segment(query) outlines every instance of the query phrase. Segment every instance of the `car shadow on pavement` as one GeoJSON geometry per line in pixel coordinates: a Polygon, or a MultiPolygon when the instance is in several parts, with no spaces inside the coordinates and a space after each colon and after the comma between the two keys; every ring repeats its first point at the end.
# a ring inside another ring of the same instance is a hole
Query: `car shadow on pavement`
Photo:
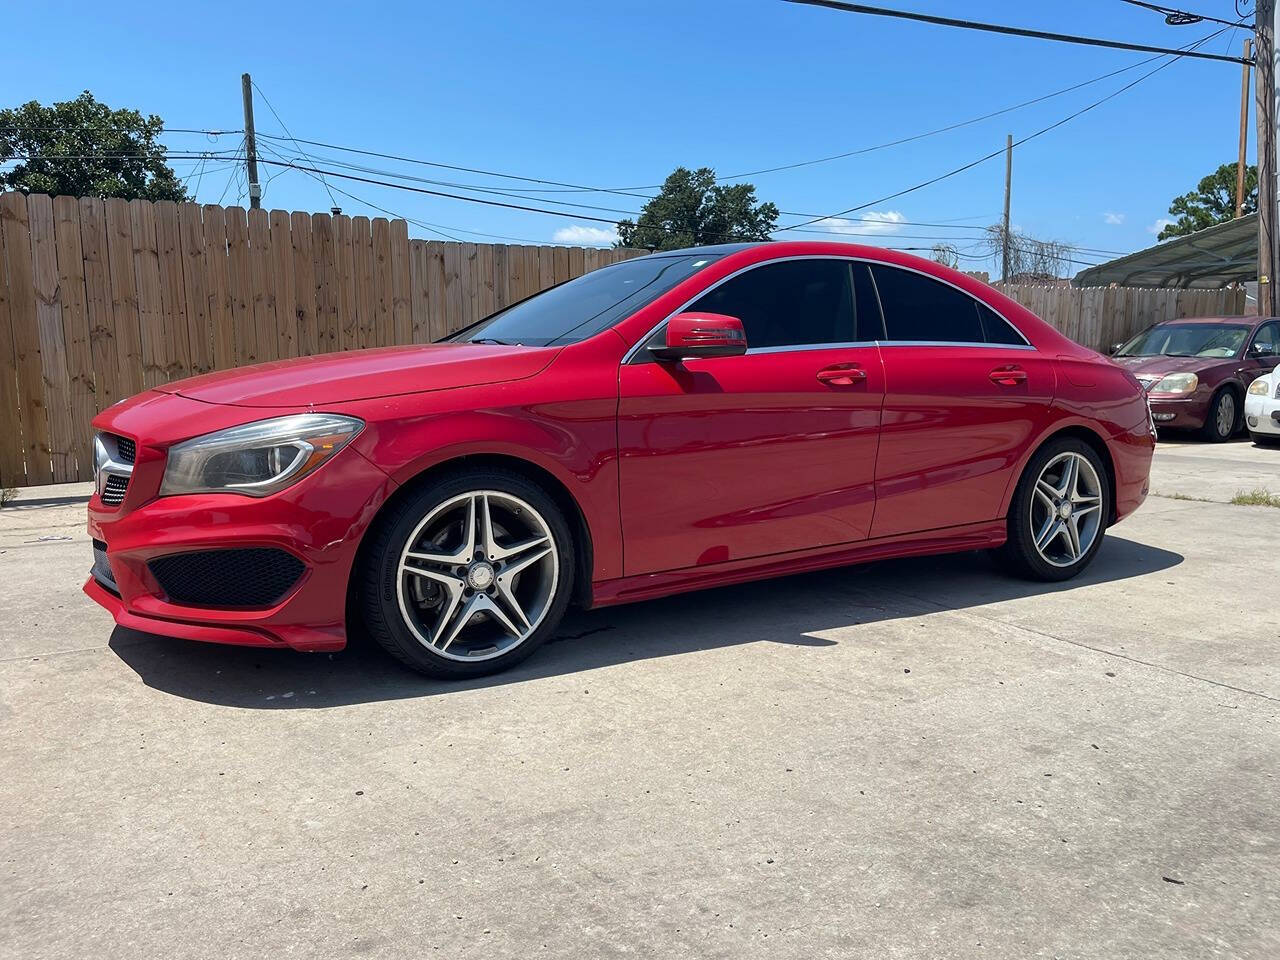
{"type": "Polygon", "coordinates": [[[671,598],[588,611],[570,611],[555,637],[522,664],[494,676],[462,681],[437,681],[422,677],[397,664],[368,641],[356,640],[340,653],[307,655],[285,650],[239,648],[161,637],[117,627],[108,646],[150,687],[180,697],[217,705],[264,709],[313,709],[378,701],[452,694],[655,658],[760,642],[816,647],[837,645],[837,641],[817,636],[823,631],[1078,589],[1155,573],[1182,563],[1182,555],[1111,535],[1084,576],[1064,583],[1034,583],[1012,578],[997,569],[986,555],[977,552],[879,562],[679,595],[671,598]]]}

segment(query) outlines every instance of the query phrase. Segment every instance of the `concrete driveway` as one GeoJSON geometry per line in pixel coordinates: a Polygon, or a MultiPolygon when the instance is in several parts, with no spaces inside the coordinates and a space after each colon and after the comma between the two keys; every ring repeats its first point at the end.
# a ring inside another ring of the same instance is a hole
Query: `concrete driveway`
{"type": "MultiPolygon", "coordinates": [[[[978,554],[882,563],[571,616],[559,639],[514,673],[451,686],[412,676],[370,650],[313,656],[212,647],[123,631],[78,592],[90,560],[79,504],[22,504],[0,511],[0,790],[3,879],[0,954],[6,957],[775,957],[1280,957],[1280,509],[1156,497],[1112,532],[1086,578],[1056,587],[1008,580],[978,554]]],[[[1219,502],[1267,477],[1280,494],[1280,450],[1173,443],[1158,450],[1154,489],[1219,502]]]]}

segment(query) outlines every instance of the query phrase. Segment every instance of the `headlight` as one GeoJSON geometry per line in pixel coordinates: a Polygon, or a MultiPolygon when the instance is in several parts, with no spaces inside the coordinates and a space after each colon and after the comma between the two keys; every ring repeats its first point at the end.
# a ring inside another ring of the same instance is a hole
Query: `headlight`
{"type": "Polygon", "coordinates": [[[359,419],[330,414],[303,414],[260,421],[197,437],[171,447],[160,492],[161,496],[202,492],[226,492],[258,497],[269,495],[296,482],[335,455],[364,425],[359,419]]]}
{"type": "Polygon", "coordinates": [[[1154,393],[1179,394],[1188,394],[1195,391],[1199,383],[1197,375],[1190,373],[1174,373],[1164,377],[1154,384],[1150,391],[1154,393]]]}
{"type": "Polygon", "coordinates": [[[1267,396],[1269,392],[1269,387],[1266,378],[1258,378],[1251,383],[1248,389],[1249,395],[1267,396]]]}

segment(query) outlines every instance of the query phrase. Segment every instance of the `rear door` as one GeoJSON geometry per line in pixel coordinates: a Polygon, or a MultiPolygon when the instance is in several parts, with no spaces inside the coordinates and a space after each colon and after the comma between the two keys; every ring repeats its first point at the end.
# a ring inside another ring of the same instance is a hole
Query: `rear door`
{"type": "Polygon", "coordinates": [[[860,282],[873,284],[886,326],[880,347],[885,371],[885,401],[876,474],[876,511],[871,537],[883,537],[991,520],[1000,516],[1003,497],[1018,461],[1049,419],[1056,379],[1052,361],[1035,350],[1015,328],[984,304],[958,288],[907,268],[876,264],[859,274],[860,282]]]}

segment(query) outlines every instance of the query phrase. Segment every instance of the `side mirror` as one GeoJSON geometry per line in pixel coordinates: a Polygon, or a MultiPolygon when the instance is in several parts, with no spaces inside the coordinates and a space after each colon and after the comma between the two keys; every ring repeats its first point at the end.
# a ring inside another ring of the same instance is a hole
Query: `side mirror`
{"type": "Polygon", "coordinates": [[[1249,352],[1250,356],[1261,357],[1269,357],[1275,355],[1275,349],[1270,343],[1260,343],[1256,342],[1250,345],[1249,352]]]}
{"type": "Polygon", "coordinates": [[[1116,342],[1111,345],[1109,351],[1109,355],[1114,356],[1117,354],[1120,349],[1124,346],[1124,342],[1116,342]]]}
{"type": "Polygon", "coordinates": [[[744,355],[748,346],[742,321],[735,317],[712,313],[682,313],[673,317],[667,322],[664,345],[650,347],[650,353],[659,360],[676,361],[687,359],[744,355]]]}

